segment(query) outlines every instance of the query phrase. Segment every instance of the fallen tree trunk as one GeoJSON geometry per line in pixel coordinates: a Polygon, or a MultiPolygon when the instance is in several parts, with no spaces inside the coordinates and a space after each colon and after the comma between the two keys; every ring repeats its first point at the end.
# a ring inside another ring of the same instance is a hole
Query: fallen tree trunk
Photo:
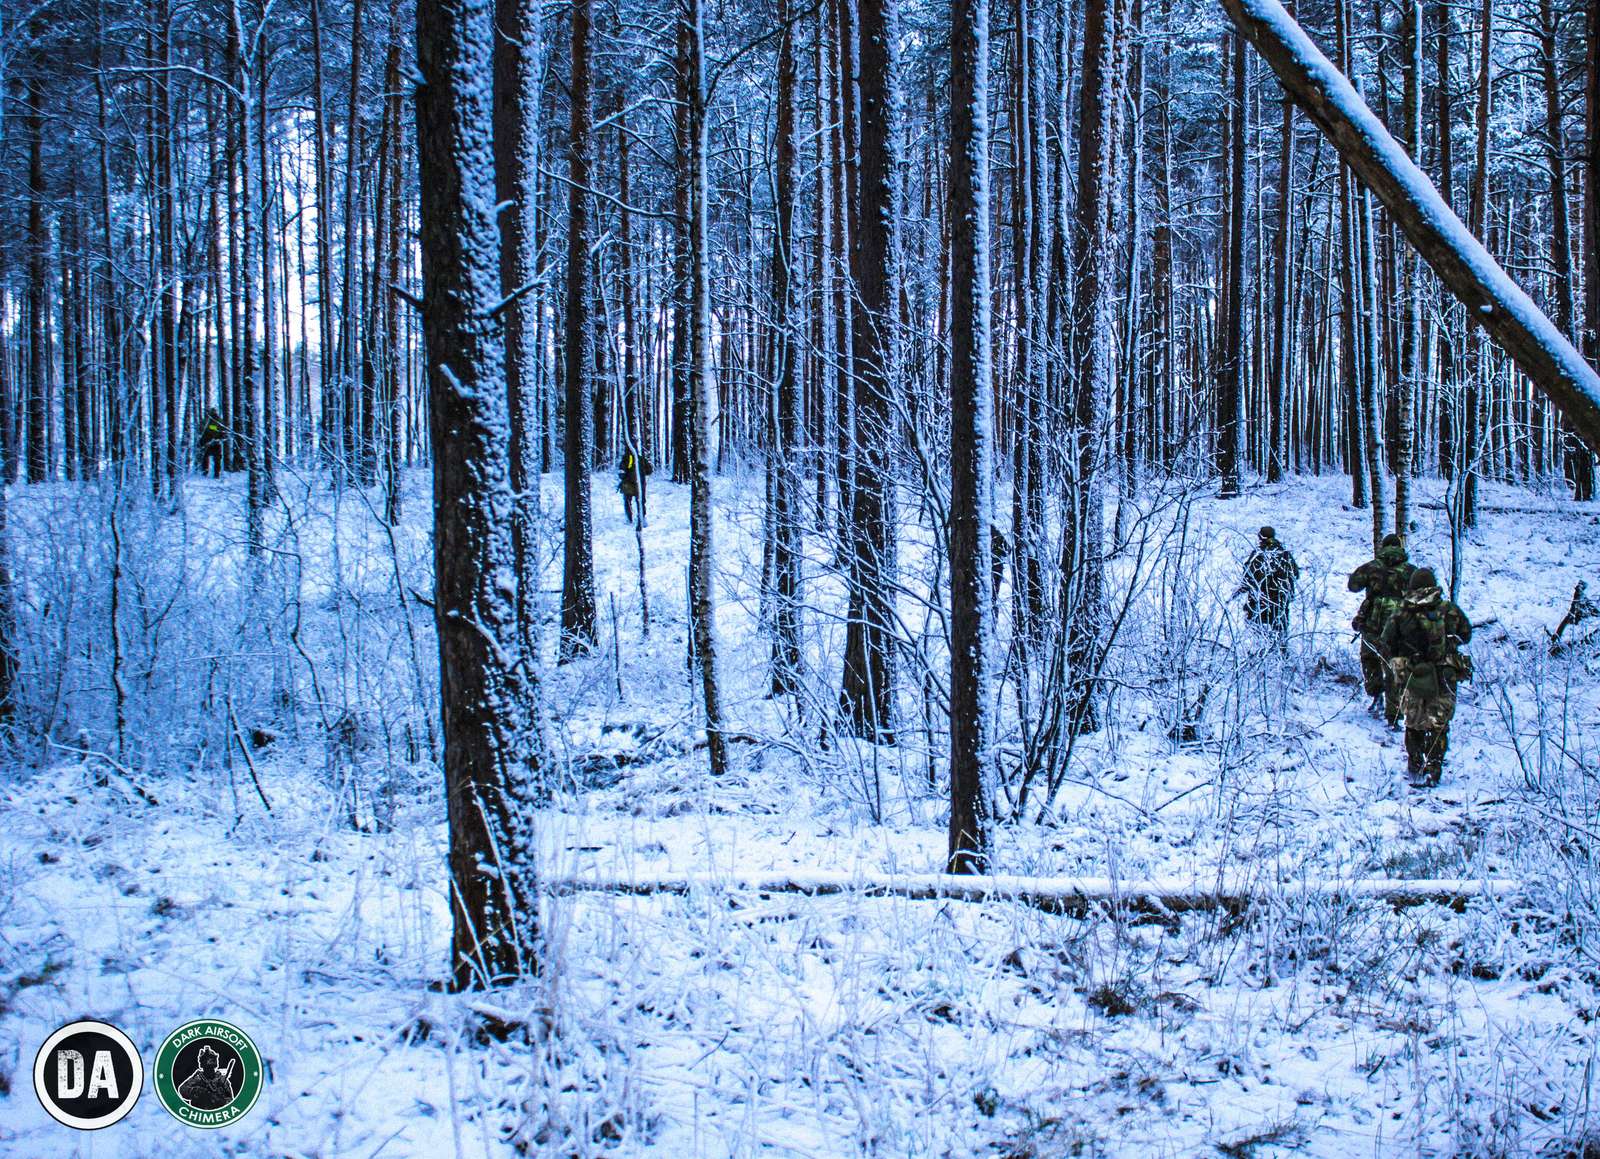
{"type": "Polygon", "coordinates": [[[1600,451],[1600,376],[1469,231],[1341,73],[1315,45],[1278,0],[1222,0],[1231,20],[1274,70],[1283,87],[1337,149],[1343,159],[1380,200],[1422,258],[1512,361],[1555,405],[1592,450],[1600,451]]]}
{"type": "Polygon", "coordinates": [[[1179,879],[1124,881],[1105,878],[1049,878],[1000,875],[981,877],[935,874],[915,874],[873,878],[828,871],[798,871],[765,875],[693,873],[646,879],[612,879],[583,876],[541,880],[541,890],[550,894],[603,893],[635,895],[710,893],[771,895],[894,897],[916,900],[1015,901],[1050,912],[1081,916],[1103,906],[1156,915],[1218,910],[1237,913],[1274,902],[1302,905],[1309,901],[1379,900],[1399,909],[1428,904],[1447,905],[1460,912],[1470,899],[1507,897],[1521,892],[1519,881],[1357,879],[1332,883],[1271,883],[1235,881],[1212,887],[1179,879]]]}

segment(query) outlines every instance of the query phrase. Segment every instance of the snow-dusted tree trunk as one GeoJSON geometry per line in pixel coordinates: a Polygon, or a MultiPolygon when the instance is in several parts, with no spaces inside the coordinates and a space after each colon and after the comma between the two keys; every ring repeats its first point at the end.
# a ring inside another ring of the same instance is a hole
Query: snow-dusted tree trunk
{"type": "Polygon", "coordinates": [[[492,0],[419,0],[417,20],[419,86],[417,101],[423,276],[423,325],[433,447],[435,614],[439,645],[453,919],[452,984],[458,989],[492,986],[528,976],[537,969],[538,932],[532,812],[541,765],[535,675],[520,659],[513,602],[508,410],[503,391],[503,334],[496,309],[500,295],[490,83],[494,32],[492,0]]]}
{"type": "Polygon", "coordinates": [[[788,0],[779,0],[780,31],[776,125],[775,221],[772,278],[772,332],[776,387],[775,444],[769,451],[775,458],[770,518],[772,523],[774,591],[771,691],[778,696],[796,691],[801,671],[800,610],[801,551],[800,516],[802,480],[800,475],[801,399],[800,353],[795,338],[798,311],[796,299],[795,194],[797,154],[795,92],[797,73],[796,39],[788,0]]]}
{"type": "Polygon", "coordinates": [[[700,676],[705,712],[710,772],[716,776],[727,770],[727,750],[722,721],[715,626],[714,574],[715,558],[711,474],[711,405],[712,391],[708,151],[703,12],[701,0],[685,0],[681,15],[687,35],[680,36],[680,95],[688,106],[680,180],[687,185],[689,269],[689,332],[690,550],[688,583],[694,660],[700,676]]]}
{"type": "MultiPolygon", "coordinates": [[[[1415,410],[1419,400],[1422,335],[1421,266],[1413,249],[1403,246],[1399,255],[1399,372],[1395,381],[1393,443],[1390,454],[1394,472],[1394,532],[1403,539],[1409,536],[1411,478],[1414,470],[1415,410]]],[[[1420,156],[1423,67],[1423,24],[1421,0],[1408,0],[1403,28],[1406,36],[1402,110],[1403,147],[1408,155],[1420,156]]]]}
{"type": "Polygon", "coordinates": [[[311,32],[314,183],[316,191],[316,236],[319,340],[318,353],[318,373],[321,410],[321,454],[326,461],[332,461],[337,443],[341,409],[333,362],[335,343],[332,304],[332,248],[331,235],[332,197],[328,158],[327,98],[323,75],[324,52],[323,43],[322,0],[309,0],[309,19],[311,32]]]}
{"type": "Polygon", "coordinates": [[[256,297],[256,232],[260,225],[259,210],[262,203],[255,188],[259,179],[252,161],[255,107],[249,96],[249,47],[241,0],[232,0],[230,7],[229,63],[239,118],[236,159],[241,203],[238,257],[240,309],[236,342],[239,423],[244,429],[243,447],[247,473],[246,498],[246,546],[249,554],[257,558],[264,550],[264,516],[267,486],[261,434],[261,378],[255,341],[256,297]]]}
{"type": "Polygon", "coordinates": [[[494,132],[496,197],[501,210],[500,278],[505,310],[507,408],[509,427],[510,480],[515,502],[512,527],[518,637],[530,656],[536,648],[538,585],[534,527],[539,505],[539,477],[535,462],[534,423],[538,377],[538,315],[543,289],[534,283],[537,250],[537,181],[540,158],[540,77],[544,62],[543,15],[537,0],[496,0],[496,38],[494,54],[494,132]]]}
{"type": "Polygon", "coordinates": [[[49,233],[45,210],[46,192],[43,155],[43,83],[37,71],[25,81],[23,122],[28,148],[26,283],[28,331],[26,448],[27,476],[29,483],[41,483],[49,479],[51,467],[48,436],[50,398],[47,351],[47,268],[49,233]]]}
{"type": "Polygon", "coordinates": [[[990,593],[993,453],[991,360],[988,153],[988,0],[952,0],[949,186],[951,247],[950,390],[951,491],[949,508],[951,585],[950,753],[950,811],[947,872],[970,873],[986,871],[990,844],[989,787],[993,758],[992,687],[993,605],[990,593]]]}
{"type": "Polygon", "coordinates": [[[1443,202],[1432,184],[1400,147],[1343,76],[1285,12],[1279,0],[1223,0],[1229,15],[1273,67],[1283,84],[1379,199],[1444,284],[1466,303],[1469,312],[1541,392],[1552,400],[1590,447],[1600,446],[1600,377],[1443,202]]]}
{"type": "Polygon", "coordinates": [[[1271,369],[1267,395],[1267,482],[1278,482],[1284,473],[1288,439],[1285,410],[1291,364],[1290,345],[1293,332],[1292,310],[1289,299],[1289,271],[1291,250],[1293,175],[1295,159],[1294,103],[1284,94],[1280,138],[1277,217],[1274,239],[1271,324],[1272,330],[1271,369]]]}
{"type": "Polygon", "coordinates": [[[1115,281],[1111,228],[1115,173],[1115,106],[1121,92],[1116,66],[1115,0],[1087,0],[1083,10],[1083,62],[1079,109],[1080,126],[1077,165],[1077,200],[1072,230],[1072,276],[1076,287],[1070,317],[1072,355],[1077,376],[1073,388],[1073,481],[1069,528],[1061,561],[1062,605],[1068,618],[1064,673],[1056,679],[1058,697],[1063,696],[1068,734],[1098,729],[1097,691],[1094,676],[1105,630],[1104,555],[1104,470],[1106,463],[1106,431],[1114,358],[1112,302],[1115,281]]]}
{"type": "Polygon", "coordinates": [[[1236,35],[1231,45],[1232,91],[1228,115],[1227,230],[1222,249],[1226,254],[1226,286],[1222,308],[1221,354],[1218,365],[1217,445],[1216,457],[1221,499],[1239,496],[1241,488],[1240,467],[1244,395],[1247,366],[1244,349],[1244,249],[1245,245],[1247,113],[1246,60],[1243,39],[1236,35]]]}
{"type": "MultiPolygon", "coordinates": [[[[899,285],[896,248],[898,175],[895,171],[898,131],[896,84],[897,0],[840,0],[856,6],[859,59],[857,83],[859,151],[856,212],[851,240],[852,268],[856,292],[852,299],[852,340],[854,348],[855,423],[847,551],[849,571],[848,617],[840,707],[841,722],[852,734],[888,744],[894,740],[896,620],[894,605],[897,523],[893,470],[899,430],[895,391],[894,329],[899,285]]],[[[846,105],[852,100],[849,75],[844,76],[846,105]]]]}
{"type": "Polygon", "coordinates": [[[593,332],[590,322],[591,271],[590,174],[593,154],[591,29],[592,0],[575,0],[571,13],[572,29],[568,244],[566,262],[564,496],[565,521],[560,656],[564,662],[593,648],[596,637],[596,604],[593,567],[591,472],[594,444],[593,402],[590,390],[593,332]]]}
{"type": "Polygon", "coordinates": [[[1592,365],[1600,366],[1600,0],[1587,0],[1585,18],[1587,48],[1584,89],[1586,131],[1582,162],[1583,171],[1584,285],[1584,335],[1585,351],[1592,365]]]}
{"type": "MultiPolygon", "coordinates": [[[[1563,334],[1576,339],[1578,323],[1573,284],[1572,244],[1567,191],[1568,168],[1559,54],[1559,17],[1551,0],[1539,0],[1539,14],[1541,78],[1545,101],[1547,150],[1550,170],[1551,239],[1550,248],[1555,307],[1554,322],[1563,334]]],[[[1557,425],[1561,438],[1564,469],[1576,500],[1583,501],[1593,498],[1594,467],[1592,454],[1571,433],[1564,421],[1557,425]]]]}
{"type": "Polygon", "coordinates": [[[361,130],[360,84],[364,46],[363,25],[364,0],[353,0],[351,12],[350,81],[346,111],[346,142],[343,223],[344,236],[339,339],[339,372],[342,403],[340,437],[341,469],[346,477],[354,477],[363,448],[359,439],[361,399],[358,390],[358,346],[361,341],[356,294],[360,282],[361,244],[362,236],[359,199],[361,172],[360,150],[361,130]]]}

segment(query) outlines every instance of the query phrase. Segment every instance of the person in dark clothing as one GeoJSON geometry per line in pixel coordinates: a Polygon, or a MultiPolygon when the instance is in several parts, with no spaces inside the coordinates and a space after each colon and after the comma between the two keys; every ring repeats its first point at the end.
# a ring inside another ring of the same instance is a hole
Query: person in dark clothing
{"type": "Polygon", "coordinates": [[[1259,529],[1257,546],[1245,563],[1243,578],[1233,596],[1245,596],[1244,615],[1250,623],[1273,634],[1282,645],[1288,631],[1290,607],[1299,575],[1299,567],[1293,556],[1278,540],[1273,527],[1265,526],[1259,529]]]}
{"type": "Polygon", "coordinates": [[[203,1045],[199,1051],[197,1069],[179,1084],[178,1093],[181,1099],[190,1106],[200,1110],[215,1110],[228,1104],[234,1098],[233,1079],[233,1064],[231,1060],[226,1069],[218,1069],[219,1053],[209,1045],[203,1045]]]}
{"type": "Polygon", "coordinates": [[[1347,590],[1365,592],[1362,604],[1352,623],[1361,640],[1359,653],[1366,694],[1371,698],[1371,710],[1375,713],[1382,710],[1391,729],[1398,725],[1400,693],[1381,648],[1381,636],[1388,621],[1401,606],[1411,577],[1417,569],[1408,559],[1406,550],[1399,535],[1386,535],[1376,557],[1358,567],[1348,578],[1347,590]]]}
{"type": "Polygon", "coordinates": [[[618,489],[623,497],[625,517],[631,525],[635,520],[634,509],[637,500],[639,524],[642,528],[646,515],[646,480],[653,472],[653,467],[648,461],[636,456],[632,450],[625,450],[619,464],[619,474],[618,489]]]}
{"type": "Polygon", "coordinates": [[[1420,568],[1412,575],[1402,604],[1389,619],[1380,638],[1382,646],[1394,669],[1396,682],[1401,688],[1401,707],[1404,714],[1408,773],[1415,784],[1438,785],[1448,747],[1448,732],[1455,711],[1457,682],[1472,678],[1471,662],[1459,649],[1471,639],[1472,625],[1458,606],[1444,598],[1432,569],[1420,568]]]}
{"type": "Polygon", "coordinates": [[[219,415],[215,409],[207,408],[201,420],[197,445],[197,453],[200,461],[202,474],[219,479],[222,473],[226,431],[219,415]]]}

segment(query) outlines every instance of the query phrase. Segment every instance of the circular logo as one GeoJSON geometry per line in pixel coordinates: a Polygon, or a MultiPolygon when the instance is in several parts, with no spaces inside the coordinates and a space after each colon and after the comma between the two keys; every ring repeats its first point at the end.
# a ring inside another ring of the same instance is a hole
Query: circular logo
{"type": "Polygon", "coordinates": [[[103,1022],[87,1020],[66,1024],[50,1035],[38,1052],[34,1066],[34,1087],[42,1106],[57,1122],[81,1130],[97,1130],[118,1122],[130,1112],[140,1096],[144,1080],[143,1063],[136,1046],[121,1029],[103,1022]]]}
{"type": "Polygon", "coordinates": [[[244,1116],[253,1107],[264,1085],[264,1068],[259,1052],[249,1036],[232,1024],[216,1019],[199,1019],[182,1025],[167,1036],[158,1049],[154,1065],[154,1088],[161,1105],[178,1120],[192,1127],[208,1129],[226,1126],[244,1116]]]}

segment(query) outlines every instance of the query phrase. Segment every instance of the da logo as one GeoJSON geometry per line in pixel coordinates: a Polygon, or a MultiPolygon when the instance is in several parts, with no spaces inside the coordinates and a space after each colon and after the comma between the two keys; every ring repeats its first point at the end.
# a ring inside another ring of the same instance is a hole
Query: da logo
{"type": "Polygon", "coordinates": [[[237,1027],[214,1018],[191,1021],[170,1033],[158,1048],[154,1066],[154,1089],[163,1108],[189,1126],[208,1129],[226,1126],[244,1116],[254,1105],[264,1085],[263,1062],[253,1041],[237,1027]]]}
{"type": "Polygon", "coordinates": [[[36,1056],[33,1076],[36,1093],[45,1110],[60,1123],[81,1130],[94,1130],[110,1126],[125,1117],[137,1102],[143,1087],[144,1069],[138,1050],[126,1034],[116,1027],[99,1021],[78,1021],[59,1028],[46,1040],[36,1056]]]}

